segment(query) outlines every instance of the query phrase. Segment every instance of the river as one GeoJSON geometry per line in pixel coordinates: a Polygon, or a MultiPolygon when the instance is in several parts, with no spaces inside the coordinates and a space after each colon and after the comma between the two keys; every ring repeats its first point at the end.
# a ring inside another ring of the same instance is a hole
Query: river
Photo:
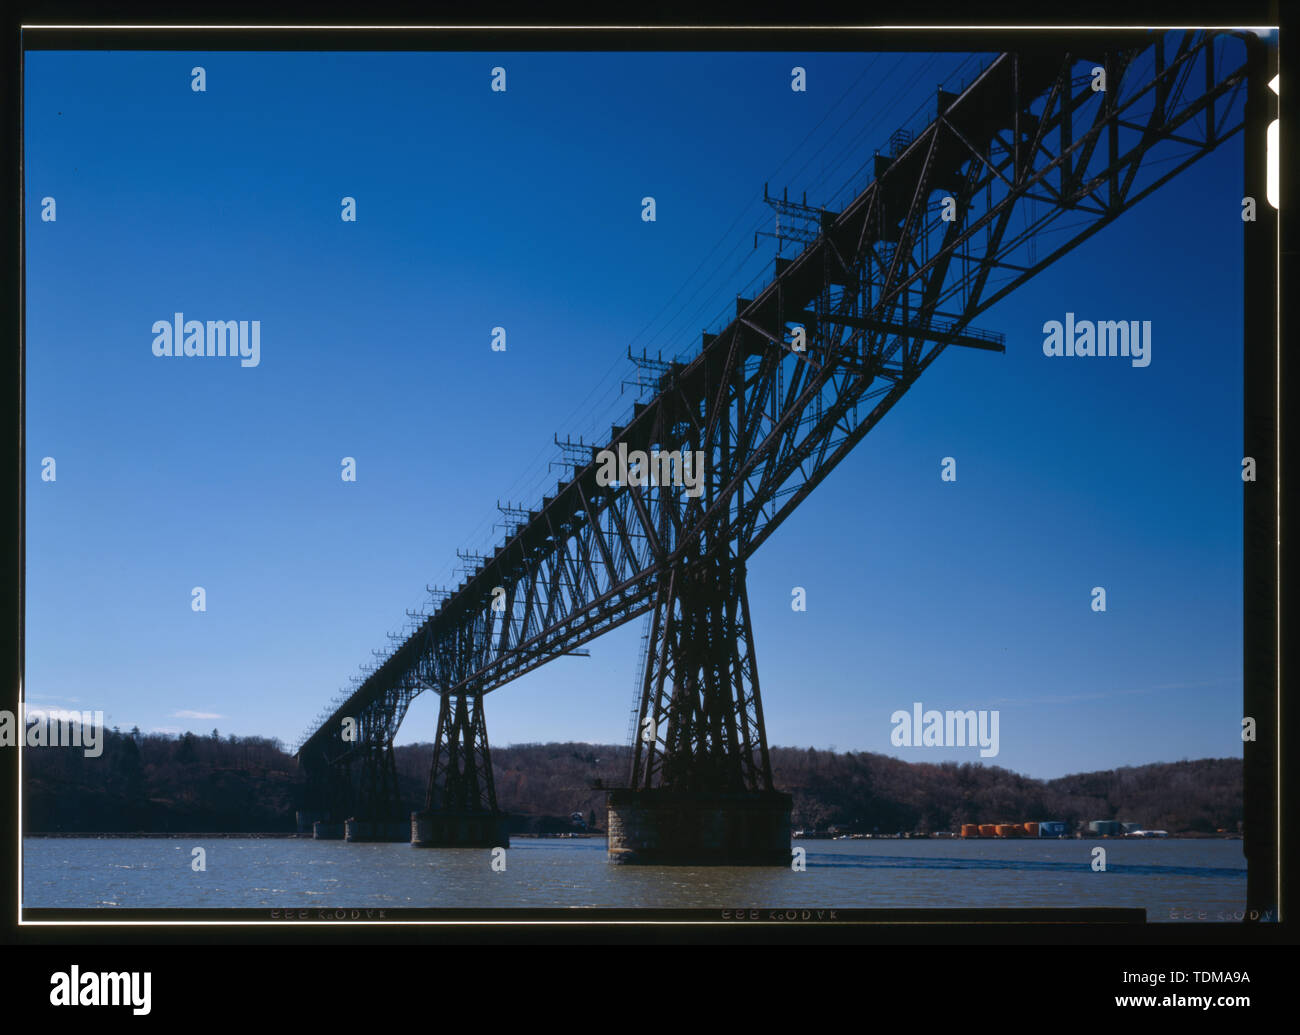
{"type": "Polygon", "coordinates": [[[1147,909],[1148,921],[1238,920],[1245,907],[1246,873],[1241,841],[1212,839],[1014,841],[941,839],[794,841],[806,850],[806,869],[739,867],[650,867],[610,865],[603,839],[516,839],[494,870],[491,851],[479,849],[417,849],[405,844],[361,844],[288,838],[196,838],[25,838],[23,852],[23,905],[27,908],[407,908],[634,907],[735,909],[779,906],[798,909],[1112,907],[1147,909]],[[1106,870],[1094,870],[1092,850],[1098,843],[1106,849],[1106,870]],[[195,848],[203,848],[204,870],[194,870],[195,848]]]}

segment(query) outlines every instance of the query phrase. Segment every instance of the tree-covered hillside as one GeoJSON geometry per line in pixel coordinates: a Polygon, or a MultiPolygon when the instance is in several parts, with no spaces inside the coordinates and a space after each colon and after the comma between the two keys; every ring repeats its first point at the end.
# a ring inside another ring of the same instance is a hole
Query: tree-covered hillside
{"type": "MultiPolygon", "coordinates": [[[[1039,781],[996,766],[911,763],[876,754],[773,747],[771,757],[777,786],[794,796],[794,827],[872,832],[957,830],[961,824],[1053,819],[1075,824],[1095,819],[1118,819],[1175,832],[1235,831],[1243,813],[1242,766],[1240,759],[1208,759],[1130,767],[1039,781]]],[[[88,759],[79,748],[32,748],[24,751],[24,823],[28,832],[290,832],[301,800],[304,776],[279,742],[259,737],[221,737],[215,729],[210,735],[141,735],[139,731],[106,733],[102,757],[88,759]]],[[[627,747],[553,742],[492,748],[494,779],[500,808],[520,817],[517,830],[562,830],[573,811],[604,826],[604,789],[627,783],[627,747]]],[[[432,754],[432,744],[403,745],[395,750],[405,808],[422,808],[432,754]]]]}

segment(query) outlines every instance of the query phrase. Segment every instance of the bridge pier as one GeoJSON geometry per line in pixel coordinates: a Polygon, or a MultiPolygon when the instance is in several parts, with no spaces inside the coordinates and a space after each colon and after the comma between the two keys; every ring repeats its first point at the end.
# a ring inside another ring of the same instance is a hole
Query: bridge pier
{"type": "Polygon", "coordinates": [[[352,796],[347,764],[331,764],[319,750],[299,756],[299,764],[306,776],[302,807],[296,814],[296,824],[299,833],[310,832],[315,840],[341,840],[346,836],[342,817],[347,815],[352,796]]]}
{"type": "Polygon", "coordinates": [[[418,811],[411,813],[409,834],[412,845],[418,847],[474,847],[478,848],[509,847],[508,816],[483,813],[463,813],[418,811]]]}
{"type": "Polygon", "coordinates": [[[656,599],[644,672],[630,787],[608,792],[608,857],[612,862],[681,865],[788,865],[791,858],[791,796],[774,790],[763,720],[743,565],[732,560],[725,550],[669,571],[656,599]]]}
{"type": "Polygon", "coordinates": [[[406,842],[408,835],[401,802],[394,754],[390,737],[379,742],[371,742],[361,749],[361,767],[357,809],[343,824],[345,840],[352,843],[385,842],[406,842]]]}
{"type": "Polygon", "coordinates": [[[791,858],[791,795],[773,791],[718,793],[677,793],[655,789],[646,791],[615,790],[608,793],[608,856],[611,862],[629,864],[698,865],[789,865],[791,858]]]}
{"type": "Polygon", "coordinates": [[[483,705],[483,695],[475,690],[456,694],[444,693],[441,697],[438,726],[425,809],[411,813],[409,832],[411,845],[418,847],[508,847],[508,818],[497,807],[483,705]]]}
{"type": "Polygon", "coordinates": [[[354,817],[347,819],[343,825],[345,841],[355,843],[382,842],[405,842],[408,835],[403,821],[358,819],[354,817]]]}
{"type": "Polygon", "coordinates": [[[312,833],[317,822],[327,819],[326,811],[301,809],[296,811],[296,831],[300,834],[312,833]]]}

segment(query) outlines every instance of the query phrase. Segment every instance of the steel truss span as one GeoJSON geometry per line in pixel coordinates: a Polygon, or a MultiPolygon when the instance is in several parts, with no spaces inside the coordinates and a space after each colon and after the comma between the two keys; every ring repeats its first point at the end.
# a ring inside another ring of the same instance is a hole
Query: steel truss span
{"type": "Polygon", "coordinates": [[[391,743],[413,697],[428,689],[442,696],[438,739],[426,807],[496,811],[483,707],[487,693],[641,615],[653,616],[639,701],[630,788],[709,792],[773,790],[743,574],[746,561],[884,416],[946,347],[1004,351],[1002,336],[971,327],[982,313],[1242,129],[1249,34],[1174,32],[1131,34],[1113,50],[1001,52],[960,93],[939,92],[929,126],[874,160],[874,177],[841,212],[817,211],[798,255],[776,259],[773,279],[754,299],[737,299],[735,317],[720,334],[706,334],[690,363],[661,363],[652,400],[635,405],[629,424],[612,428],[605,446],[562,442],[567,475],[535,510],[502,509],[515,520],[504,542],[428,615],[302,740],[297,756],[314,778],[341,767],[357,775],[333,806],[384,818],[398,813],[391,743]],[[621,449],[688,465],[698,484],[608,482],[600,451],[621,449]]]}

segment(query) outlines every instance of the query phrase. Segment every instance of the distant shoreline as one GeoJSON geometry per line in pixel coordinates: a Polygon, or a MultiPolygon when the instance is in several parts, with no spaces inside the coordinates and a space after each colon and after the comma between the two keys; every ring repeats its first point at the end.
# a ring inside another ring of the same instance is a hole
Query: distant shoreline
{"type": "MultiPolygon", "coordinates": [[[[1036,817],[1077,830],[1099,821],[1109,830],[1116,823],[1178,833],[1240,832],[1244,819],[1244,771],[1241,759],[1203,759],[1083,773],[1048,781],[1022,776],[996,766],[905,761],[868,752],[845,753],[777,747],[770,749],[773,784],[792,795],[791,831],[829,833],[957,832],[968,826],[1022,826],[1036,817]]],[[[225,836],[292,837],[321,813],[362,807],[349,797],[303,809],[311,790],[296,760],[266,738],[137,735],[105,732],[103,764],[87,769],[58,751],[32,752],[24,764],[22,827],[40,836],[192,837],[203,828],[225,836]]],[[[584,825],[572,820],[576,813],[589,832],[605,821],[609,790],[627,780],[628,746],[568,742],[499,748],[491,755],[500,811],[511,817],[512,834],[579,833],[584,825]]],[[[402,818],[425,802],[435,746],[426,743],[393,748],[398,777],[393,814],[402,818]]]]}

